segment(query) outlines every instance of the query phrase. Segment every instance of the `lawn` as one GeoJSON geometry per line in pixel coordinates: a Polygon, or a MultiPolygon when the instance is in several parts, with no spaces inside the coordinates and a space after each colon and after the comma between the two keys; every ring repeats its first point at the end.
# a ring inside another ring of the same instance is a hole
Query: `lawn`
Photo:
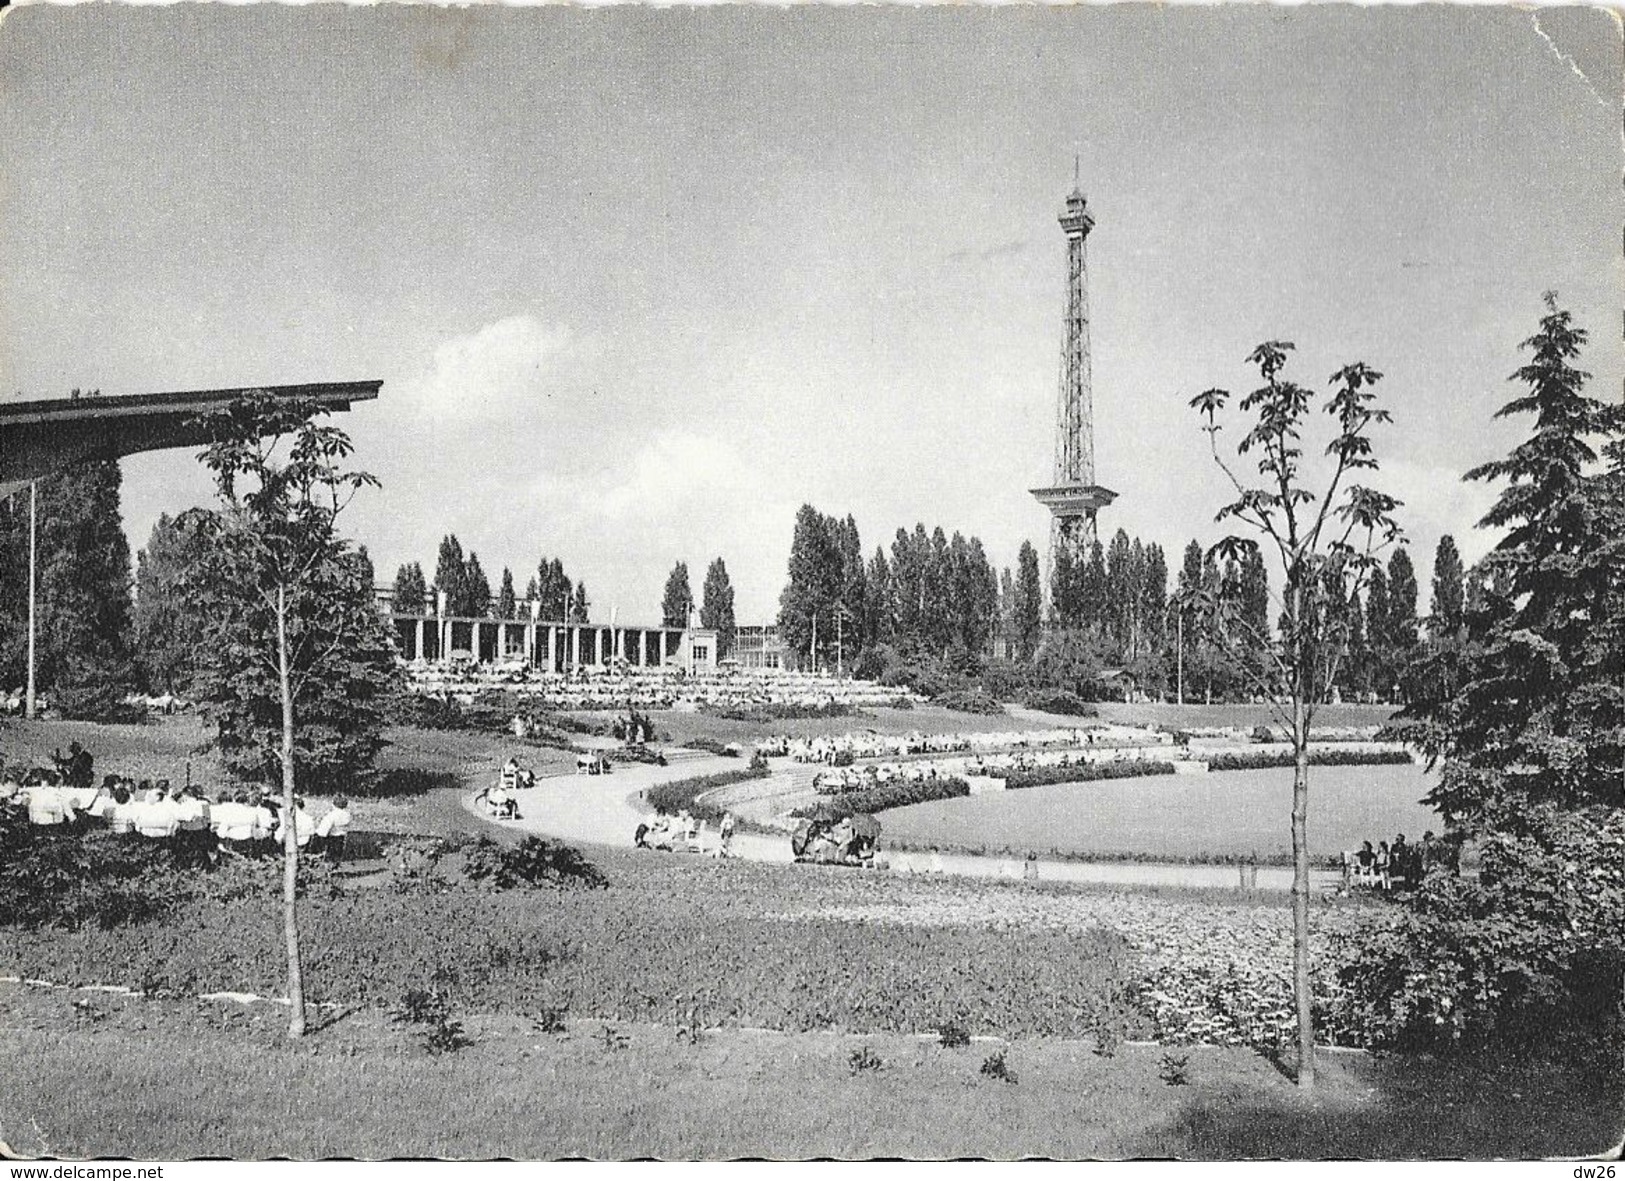
{"type": "Polygon", "coordinates": [[[976,1042],[957,1048],[903,1035],[780,1034],[757,1030],[708,1030],[691,1040],[667,1025],[572,1021],[556,1033],[522,1017],[467,1016],[470,1048],[432,1057],[410,1033],[371,1011],[340,1013],[298,1048],[279,1040],[282,1015],[273,1007],[222,1002],[143,1001],[0,985],[0,1124],[18,1154],[149,1159],[294,1157],[595,1158],[869,1157],[1288,1158],[1540,1157],[1595,1153],[1614,1141],[1620,1123],[1608,1089],[1545,1066],[1509,1065],[1503,1069],[1325,1053],[1316,1094],[1308,1100],[1256,1054],[1217,1048],[1184,1050],[1183,1084],[1161,1048],[1129,1046],[1106,1058],[1085,1044],[1057,1039],[976,1042]],[[1014,1083],[985,1076],[980,1066],[1001,1051],[1014,1083]],[[854,1074],[851,1056],[866,1048],[879,1065],[854,1074]]]}
{"type": "MultiPolygon", "coordinates": [[[[1116,702],[1103,702],[1098,705],[1101,720],[1130,725],[1159,725],[1171,728],[1235,726],[1250,729],[1256,726],[1280,724],[1280,720],[1272,707],[1264,705],[1240,704],[1222,704],[1206,705],[1194,703],[1179,705],[1164,703],[1131,704],[1116,702]]],[[[1396,707],[1389,705],[1374,706],[1339,704],[1318,706],[1314,721],[1316,728],[1381,726],[1395,713],[1396,707]]]]}
{"type": "MultiPolygon", "coordinates": [[[[1290,854],[1291,769],[1260,769],[1187,776],[1172,775],[1047,786],[938,801],[888,811],[882,818],[886,838],[916,843],[1074,854],[1140,854],[1174,859],[1257,854],[1268,857],[1290,854]]],[[[1361,840],[1391,840],[1399,831],[1415,842],[1429,828],[1442,832],[1441,818],[1418,802],[1430,787],[1431,778],[1420,765],[1314,766],[1310,771],[1310,848],[1323,852],[1359,848],[1361,840]]]]}

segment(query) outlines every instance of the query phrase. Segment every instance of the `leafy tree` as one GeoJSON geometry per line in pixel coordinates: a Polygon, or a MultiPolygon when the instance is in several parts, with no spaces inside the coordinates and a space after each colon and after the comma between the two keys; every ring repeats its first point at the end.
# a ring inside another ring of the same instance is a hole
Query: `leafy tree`
{"type": "Polygon", "coordinates": [[[1447,534],[1441,537],[1435,552],[1430,615],[1428,619],[1428,628],[1431,635],[1455,635],[1465,624],[1465,572],[1459,552],[1452,536],[1447,534]]]}
{"type": "MultiPolygon", "coordinates": [[[[137,677],[131,649],[131,560],[120,517],[121,472],[115,461],[79,465],[38,480],[37,531],[38,535],[36,669],[38,686],[52,693],[57,707],[69,717],[101,717],[115,711],[137,677]]],[[[26,625],[28,496],[16,497],[20,545],[13,560],[20,566],[19,637],[26,625]]],[[[24,642],[13,649],[19,669],[26,658],[24,642]]]]}
{"type": "Polygon", "coordinates": [[[662,601],[662,615],[663,625],[670,628],[687,627],[694,602],[688,569],[685,562],[678,561],[669,575],[664,590],[662,601]]]}
{"type": "Polygon", "coordinates": [[[419,613],[423,612],[427,589],[424,573],[420,564],[415,561],[399,566],[393,587],[392,602],[395,611],[406,613],[419,613]]]}
{"type": "Polygon", "coordinates": [[[1098,635],[1083,628],[1055,628],[1045,635],[1035,657],[1035,671],[1042,683],[1064,689],[1087,701],[1098,700],[1102,695],[1101,672],[1104,666],[1104,657],[1098,635]]]}
{"type": "Polygon", "coordinates": [[[700,615],[701,625],[718,633],[719,655],[726,656],[733,651],[737,631],[735,615],[735,597],[729,574],[722,558],[718,556],[708,567],[702,591],[702,602],[700,615]]]}
{"type": "Polygon", "coordinates": [[[497,599],[496,614],[497,618],[505,620],[518,618],[517,602],[511,568],[504,566],[502,573],[497,599]]]}
{"type": "Polygon", "coordinates": [[[468,596],[466,584],[467,569],[461,545],[454,534],[448,534],[442,540],[439,549],[434,586],[437,596],[445,595],[445,614],[457,616],[469,614],[467,607],[468,596]]]}
{"type": "Polygon", "coordinates": [[[1024,661],[1031,660],[1036,652],[1041,634],[1043,597],[1037,550],[1030,541],[1024,541],[1019,552],[1014,609],[1014,618],[1017,658],[1024,661]]]}
{"type": "Polygon", "coordinates": [[[1391,672],[1395,682],[1404,690],[1411,680],[1412,666],[1417,659],[1420,642],[1418,609],[1418,584],[1411,560],[1405,548],[1399,547],[1391,554],[1388,567],[1389,609],[1387,642],[1390,648],[1391,672]]]}
{"type": "Polygon", "coordinates": [[[1533,355],[1512,376],[1527,389],[1503,406],[1496,417],[1533,416],[1532,433],[1507,456],[1471,469],[1465,478],[1500,483],[1499,497],[1479,526],[1506,531],[1472,582],[1455,685],[1411,705],[1403,716],[1442,772],[1427,802],[1442,810],[1455,840],[1476,842],[1482,861],[1477,879],[1429,878],[1414,900],[1412,921],[1373,977],[1384,1009],[1416,1015],[1394,1035],[1428,1037],[1439,1031],[1466,1042],[1520,1030],[1545,1041],[1576,1013],[1619,1012],[1625,875],[1619,855],[1625,832],[1620,784],[1625,762],[1625,410],[1585,395],[1586,374],[1574,364],[1588,336],[1548,294],[1548,313],[1523,347],[1533,355]]]}
{"type": "Polygon", "coordinates": [[[799,657],[804,652],[815,665],[825,649],[832,646],[834,633],[832,609],[841,592],[841,554],[831,536],[830,521],[809,504],[804,504],[797,514],[789,559],[787,583],[780,596],[779,629],[787,651],[799,657]]]}
{"type": "Polygon", "coordinates": [[[490,616],[492,595],[490,584],[476,553],[470,551],[466,560],[461,609],[452,614],[481,618],[490,616]]]}
{"type": "Polygon", "coordinates": [[[1081,626],[1082,616],[1080,572],[1069,547],[1063,546],[1055,550],[1051,578],[1051,622],[1054,627],[1069,629],[1081,626]]]}
{"type": "MultiPolygon", "coordinates": [[[[212,551],[191,594],[210,631],[211,663],[201,681],[222,753],[231,769],[251,779],[281,779],[284,815],[292,816],[299,790],[344,790],[374,772],[374,760],[383,743],[383,704],[396,685],[393,656],[365,569],[337,528],[338,518],[359,489],[377,484],[367,473],[343,470],[352,446],[342,430],[315,421],[325,411],[256,394],[205,420],[215,438],[202,455],[215,480],[220,508],[187,513],[187,524],[212,551]]],[[[283,927],[288,961],[291,1038],[304,1035],[305,1014],[296,901],[298,854],[294,826],[288,825],[284,845],[283,927]]]]}
{"type": "Polygon", "coordinates": [[[164,513],[155,524],[146,548],[138,554],[133,625],[136,657],[142,683],[152,692],[186,693],[195,672],[205,661],[205,630],[196,613],[188,608],[185,590],[201,562],[206,561],[208,549],[198,543],[197,535],[164,513]]]}
{"type": "Polygon", "coordinates": [[[1353,480],[1377,467],[1369,432],[1374,424],[1391,420],[1389,413],[1375,405],[1373,387],[1381,375],[1359,362],[1334,372],[1325,409],[1336,422],[1336,434],[1324,451],[1332,469],[1321,493],[1311,490],[1304,460],[1304,433],[1315,395],[1282,375],[1291,343],[1271,341],[1256,347],[1247,360],[1259,369],[1263,383],[1240,400],[1240,408],[1253,422],[1236,447],[1237,456],[1254,461],[1259,482],[1245,483],[1219,449],[1220,415],[1230,400],[1230,392],[1214,387],[1192,398],[1191,405],[1203,417],[1214,460],[1232,484],[1237,497],[1218,512],[1218,521],[1237,520],[1254,535],[1224,537],[1213,552],[1235,559],[1264,540],[1273,550],[1284,576],[1281,636],[1249,634],[1236,601],[1223,595],[1216,606],[1232,625],[1221,637],[1228,643],[1271,654],[1271,678],[1258,687],[1266,694],[1283,687],[1286,705],[1276,711],[1288,728],[1295,755],[1292,816],[1294,964],[1298,1083],[1312,1088],[1315,1074],[1310,974],[1308,804],[1308,740],[1315,713],[1335,682],[1349,642],[1347,628],[1335,622],[1363,576],[1377,566],[1376,552],[1397,540],[1396,499],[1353,480]]]}
{"type": "Polygon", "coordinates": [[[864,619],[862,629],[866,648],[881,644],[889,644],[894,637],[894,618],[892,612],[892,570],[882,547],[877,547],[866,568],[865,575],[864,619]]]}
{"type": "Polygon", "coordinates": [[[1392,700],[1394,681],[1394,646],[1391,636],[1392,609],[1386,572],[1379,566],[1371,570],[1364,601],[1366,617],[1367,639],[1370,651],[1369,672],[1369,687],[1384,701],[1392,700]]]}

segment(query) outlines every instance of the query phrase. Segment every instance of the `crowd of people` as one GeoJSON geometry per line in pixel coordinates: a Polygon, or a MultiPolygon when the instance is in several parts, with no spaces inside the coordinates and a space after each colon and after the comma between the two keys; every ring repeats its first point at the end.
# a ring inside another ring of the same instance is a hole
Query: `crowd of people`
{"type": "Polygon", "coordinates": [[[173,786],[167,778],[137,780],[114,774],[105,775],[99,785],[94,783],[93,757],[74,742],[67,756],[55,755],[56,769],[0,767],[0,806],[23,809],[30,824],[51,828],[65,826],[77,831],[100,830],[168,843],[182,860],[198,864],[212,863],[223,853],[250,856],[268,856],[282,849],[290,823],[297,846],[340,864],[353,818],[346,797],[336,797],[320,818],[313,816],[299,796],[290,815],[278,799],[259,788],[209,793],[197,785],[173,786]]]}
{"type": "Polygon", "coordinates": [[[1053,728],[1019,731],[883,734],[868,730],[835,735],[798,736],[780,735],[758,741],[757,750],[766,757],[787,757],[798,763],[837,765],[852,759],[894,758],[934,754],[1031,750],[1169,747],[1175,742],[1171,734],[1144,728],[1102,724],[1094,727],[1053,728]]]}
{"type": "Polygon", "coordinates": [[[905,698],[912,704],[923,699],[906,689],[882,686],[872,682],[783,670],[688,669],[634,666],[616,667],[590,666],[562,673],[530,668],[523,661],[476,665],[468,662],[414,661],[405,666],[411,690],[470,705],[483,693],[506,692],[532,698],[545,707],[570,710],[667,709],[705,705],[738,708],[788,704],[809,708],[884,706],[905,698]]]}
{"type": "Polygon", "coordinates": [[[1432,869],[1441,868],[1456,874],[1460,868],[1461,845],[1459,841],[1438,838],[1432,830],[1427,830],[1420,842],[1410,843],[1403,833],[1398,834],[1392,844],[1380,839],[1374,849],[1370,840],[1363,841],[1359,851],[1343,854],[1345,887],[1364,886],[1382,890],[1412,890],[1432,869]]]}

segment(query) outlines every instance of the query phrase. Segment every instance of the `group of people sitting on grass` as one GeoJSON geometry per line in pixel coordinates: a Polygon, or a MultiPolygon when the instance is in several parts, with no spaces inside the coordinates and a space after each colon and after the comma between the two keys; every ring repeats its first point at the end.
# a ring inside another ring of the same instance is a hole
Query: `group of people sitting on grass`
{"type": "Polygon", "coordinates": [[[1429,829],[1419,843],[1409,843],[1403,833],[1398,834],[1392,844],[1381,839],[1375,849],[1367,839],[1356,853],[1344,855],[1345,885],[1350,886],[1368,886],[1383,890],[1411,890],[1433,869],[1442,868],[1452,873],[1460,872],[1460,842],[1439,838],[1429,829]]]}
{"type": "Polygon", "coordinates": [[[21,808],[33,826],[89,831],[97,829],[168,843],[180,859],[197,864],[212,864],[222,852],[261,857],[282,849],[290,819],[297,846],[321,853],[337,865],[343,858],[346,837],[353,819],[346,799],[338,796],[319,821],[309,813],[302,797],[297,797],[291,819],[282,809],[280,801],[258,789],[207,793],[196,785],[173,787],[168,779],[136,780],[109,773],[97,787],[81,782],[89,763],[86,755],[66,775],[63,770],[0,768],[0,807],[21,808]]]}

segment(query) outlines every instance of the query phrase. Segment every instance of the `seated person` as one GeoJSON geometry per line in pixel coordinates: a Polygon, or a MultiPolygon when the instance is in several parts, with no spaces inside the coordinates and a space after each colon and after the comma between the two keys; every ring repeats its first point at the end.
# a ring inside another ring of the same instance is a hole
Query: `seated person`
{"type": "Polygon", "coordinates": [[[111,795],[111,804],[106,812],[105,817],[109,831],[121,834],[133,833],[135,816],[128,786],[121,780],[113,789],[111,795]]]}
{"type": "Polygon", "coordinates": [[[323,817],[317,826],[316,835],[321,842],[323,852],[332,864],[337,865],[342,862],[347,833],[352,820],[347,798],[340,796],[333,799],[333,806],[323,817]]]}
{"type": "Polygon", "coordinates": [[[216,837],[226,848],[239,852],[247,852],[256,832],[256,810],[249,806],[247,793],[238,792],[235,796],[222,792],[217,803],[211,808],[211,816],[216,837]]]}
{"type": "Polygon", "coordinates": [[[29,817],[31,823],[37,826],[51,827],[73,823],[78,814],[58,781],[59,777],[54,773],[42,772],[30,777],[39,781],[26,789],[29,817]]]}
{"type": "Polygon", "coordinates": [[[164,793],[144,800],[133,807],[135,831],[140,835],[152,839],[166,839],[174,835],[179,823],[179,810],[175,802],[164,793]]]}
{"type": "MultiPolygon", "coordinates": [[[[292,817],[294,838],[297,847],[302,849],[308,846],[315,831],[315,822],[306,809],[304,799],[296,796],[292,817]]],[[[276,845],[282,847],[286,839],[290,817],[284,815],[280,820],[275,838],[276,845]]]]}

